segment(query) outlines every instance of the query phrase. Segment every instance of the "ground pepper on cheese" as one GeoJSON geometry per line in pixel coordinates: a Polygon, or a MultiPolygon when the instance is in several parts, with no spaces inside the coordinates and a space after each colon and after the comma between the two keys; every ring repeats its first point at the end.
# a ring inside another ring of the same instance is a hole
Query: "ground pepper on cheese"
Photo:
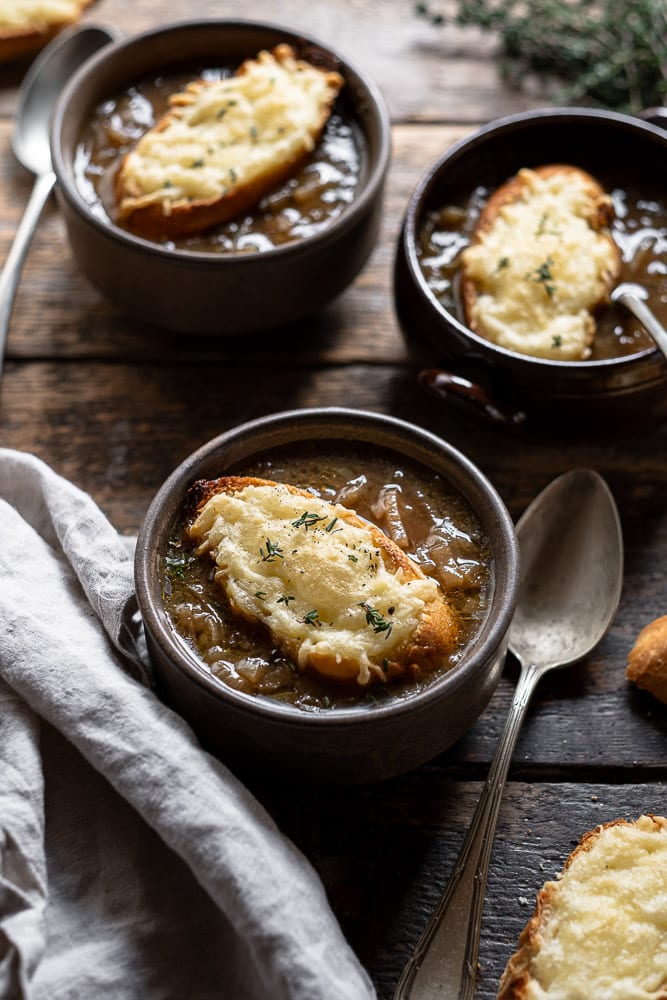
{"type": "Polygon", "coordinates": [[[118,180],[121,220],[147,205],[161,203],[167,217],[174,205],[213,202],[229,196],[235,191],[250,188],[280,169],[281,164],[296,162],[312,150],[343,81],[339,74],[325,71],[296,58],[290,46],[282,45],[245,62],[237,74],[219,80],[197,80],[170,99],[171,111],[141,139],[125,159],[118,180]]]}
{"type": "Polygon", "coordinates": [[[316,669],[335,677],[339,666],[341,679],[349,679],[349,665],[354,662],[357,682],[366,686],[373,676],[385,679],[386,665],[413,636],[426,606],[440,597],[437,582],[421,574],[407,580],[402,568],[391,565],[364,524],[350,523],[351,512],[340,504],[332,504],[314,495],[306,498],[278,485],[250,485],[234,493],[218,492],[206,502],[188,532],[199,543],[198,554],[209,551],[216,561],[216,576],[233,608],[247,619],[265,624],[287,650],[294,653],[299,667],[316,664],[316,669]]]}
{"type": "Polygon", "coordinates": [[[595,330],[592,310],[608,297],[611,282],[618,269],[618,253],[607,231],[594,228],[590,223],[595,210],[587,174],[574,169],[566,168],[543,176],[533,170],[523,168],[517,176],[521,186],[520,196],[502,206],[488,229],[461,254],[465,277],[475,285],[476,295],[471,311],[472,328],[501,347],[531,356],[559,360],[578,360],[588,358],[595,330]]]}

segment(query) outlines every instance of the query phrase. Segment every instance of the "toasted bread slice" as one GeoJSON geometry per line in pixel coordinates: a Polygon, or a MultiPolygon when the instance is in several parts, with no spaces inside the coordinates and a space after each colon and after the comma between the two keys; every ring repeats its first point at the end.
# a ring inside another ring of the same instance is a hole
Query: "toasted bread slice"
{"type": "Polygon", "coordinates": [[[114,184],[121,223],[147,238],[177,237],[199,232],[225,222],[254,207],[263,196],[287,180],[309,156],[323,130],[344,80],[341,75],[296,59],[293,49],[284,43],[243,63],[234,76],[215,81],[197,80],[170,98],[170,109],[124,158],[114,184]]]}
{"type": "Polygon", "coordinates": [[[279,647],[304,671],[309,670],[336,680],[366,685],[374,678],[384,681],[397,676],[415,677],[444,665],[457,643],[458,622],[435,580],[425,575],[418,565],[378,528],[341,504],[333,504],[297,487],[257,478],[232,476],[194,484],[188,498],[189,535],[198,543],[198,553],[209,552],[216,565],[216,578],[234,612],[252,622],[264,624],[279,647]]]}
{"type": "Polygon", "coordinates": [[[639,633],[632,649],[628,655],[626,677],[640,688],[648,691],[661,701],[667,704],[667,615],[658,618],[646,625],[639,633]]]}
{"type": "Polygon", "coordinates": [[[92,0],[16,0],[16,2],[0,4],[0,62],[7,62],[33,54],[50,42],[60,31],[74,24],[79,20],[82,11],[92,0]]]}
{"type": "Polygon", "coordinates": [[[667,1000],[667,819],[646,814],[633,823],[621,819],[600,826],[584,835],[574,852],[569,856],[558,882],[547,882],[538,894],[534,915],[521,933],[517,952],[510,958],[500,983],[498,1000],[587,1000],[594,997],[614,1000],[667,1000]]]}
{"type": "Polygon", "coordinates": [[[479,216],[469,247],[462,252],[461,295],[466,324],[475,332],[502,347],[527,355],[558,360],[580,360],[588,357],[595,332],[594,311],[607,301],[620,272],[620,253],[607,227],[614,216],[611,199],[590,174],[573,166],[557,164],[522,170],[494,192],[479,216]]]}

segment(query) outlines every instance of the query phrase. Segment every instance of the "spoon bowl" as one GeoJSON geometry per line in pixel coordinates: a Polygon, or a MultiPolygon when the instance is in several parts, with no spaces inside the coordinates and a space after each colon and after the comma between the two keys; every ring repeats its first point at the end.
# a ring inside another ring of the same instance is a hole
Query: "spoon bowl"
{"type": "Polygon", "coordinates": [[[65,31],[46,47],[32,65],[21,86],[15,119],[12,147],[19,162],[37,178],[0,277],[0,376],[9,323],[19,279],[28,248],[41,214],[56,181],[51,162],[49,134],[51,117],[57,100],[64,85],[76,69],[101,47],[114,40],[115,34],[106,28],[94,25],[87,25],[65,31]]]}
{"type": "Polygon", "coordinates": [[[604,480],[592,470],[576,469],[557,478],[532,502],[516,526],[522,565],[517,609],[509,633],[509,646],[522,668],[503,733],[458,860],[447,887],[397,985],[393,1000],[435,1000],[444,996],[453,1000],[473,1000],[484,899],[493,839],[502,793],[518,734],[536,684],[546,672],[578,662],[596,646],[609,627],[618,609],[623,575],[623,546],[620,522],[615,502],[604,480]]]}

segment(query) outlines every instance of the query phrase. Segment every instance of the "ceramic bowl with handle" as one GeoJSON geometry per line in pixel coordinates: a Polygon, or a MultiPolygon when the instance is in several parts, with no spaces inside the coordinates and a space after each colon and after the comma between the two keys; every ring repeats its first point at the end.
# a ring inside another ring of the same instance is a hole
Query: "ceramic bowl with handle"
{"type": "Polygon", "coordinates": [[[660,416],[667,407],[667,360],[646,340],[623,355],[577,361],[562,361],[533,357],[502,348],[472,331],[466,324],[459,302],[444,304],[430,286],[420,265],[420,234],[428,213],[449,206],[464,206],[476,191],[492,192],[522,168],[565,162],[591,173],[622,204],[626,193],[641,203],[660,203],[663,230],[656,237],[647,226],[647,240],[660,240],[652,277],[658,307],[667,308],[667,275],[664,268],[665,214],[664,178],[667,174],[667,134],[659,108],[646,113],[646,120],[609,111],[579,108],[552,108],[514,115],[494,121],[449,149],[425,173],[410,198],[396,252],[394,280],[395,305],[407,341],[426,348],[427,364],[420,377],[431,390],[450,400],[455,399],[496,422],[516,425],[527,413],[530,419],[554,418],[559,424],[591,417],[627,419],[660,416]]]}

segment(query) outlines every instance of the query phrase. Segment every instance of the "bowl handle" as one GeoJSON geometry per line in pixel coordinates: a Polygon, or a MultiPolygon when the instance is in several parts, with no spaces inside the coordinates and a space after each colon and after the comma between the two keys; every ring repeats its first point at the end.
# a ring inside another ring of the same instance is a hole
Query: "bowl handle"
{"type": "Polygon", "coordinates": [[[487,388],[460,375],[440,369],[424,369],[419,374],[419,380],[427,389],[440,398],[453,403],[465,410],[471,411],[492,423],[510,427],[516,427],[524,423],[527,415],[521,410],[499,404],[487,388]]]}
{"type": "Polygon", "coordinates": [[[661,106],[647,108],[637,113],[637,117],[649,123],[663,128],[667,131],[667,107],[661,106]]]}

